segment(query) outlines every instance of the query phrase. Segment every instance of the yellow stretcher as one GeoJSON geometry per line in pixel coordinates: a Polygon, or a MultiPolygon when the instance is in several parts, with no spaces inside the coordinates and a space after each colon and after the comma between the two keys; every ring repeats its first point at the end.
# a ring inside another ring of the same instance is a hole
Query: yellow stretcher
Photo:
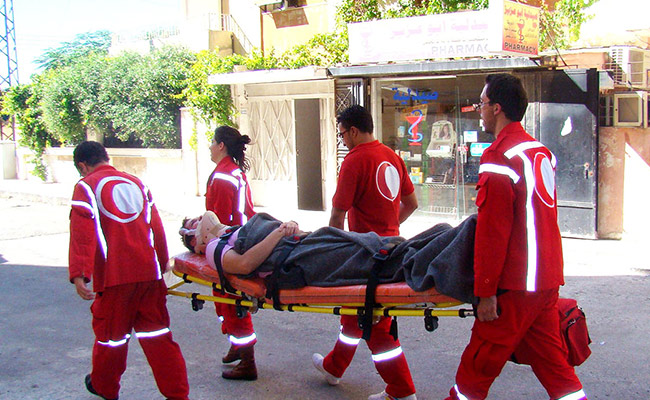
{"type": "MultiPolygon", "coordinates": [[[[204,255],[186,252],[172,258],[173,273],[183,280],[169,287],[168,294],[176,296],[191,298],[193,310],[197,311],[201,309],[205,301],[209,301],[236,305],[255,313],[259,309],[273,309],[285,311],[343,315],[365,315],[366,285],[361,285],[330,287],[318,287],[310,286],[298,289],[284,289],[279,291],[279,300],[281,304],[274,304],[271,299],[266,298],[266,286],[262,278],[242,278],[235,275],[225,274],[229,284],[237,290],[229,293],[239,298],[233,299],[176,290],[187,283],[195,283],[206,286],[218,291],[222,288],[218,273],[208,263],[204,255]]],[[[404,282],[378,284],[375,294],[375,302],[372,312],[374,316],[416,316],[424,317],[426,330],[433,331],[437,326],[438,317],[445,316],[465,317],[474,316],[474,309],[458,308],[465,303],[439,293],[434,289],[416,293],[404,282]]]]}

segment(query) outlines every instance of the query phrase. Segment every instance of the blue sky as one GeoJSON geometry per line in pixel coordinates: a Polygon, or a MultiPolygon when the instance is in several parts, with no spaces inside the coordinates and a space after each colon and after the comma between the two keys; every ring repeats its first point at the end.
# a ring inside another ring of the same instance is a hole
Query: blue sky
{"type": "Polygon", "coordinates": [[[78,34],[100,30],[108,30],[113,32],[138,31],[153,27],[175,25],[180,18],[181,0],[13,0],[19,75],[19,83],[28,83],[30,75],[36,71],[37,65],[32,62],[49,48],[56,48],[63,42],[71,41],[78,34]]]}

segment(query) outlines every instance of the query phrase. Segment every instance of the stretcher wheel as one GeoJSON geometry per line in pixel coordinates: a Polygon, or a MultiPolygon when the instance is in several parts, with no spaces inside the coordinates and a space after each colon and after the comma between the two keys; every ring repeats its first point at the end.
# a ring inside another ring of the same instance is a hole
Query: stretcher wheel
{"type": "Polygon", "coordinates": [[[432,332],[436,330],[438,328],[439,324],[439,318],[435,316],[427,315],[425,315],[424,320],[425,328],[428,332],[432,332]]]}
{"type": "Polygon", "coordinates": [[[242,306],[236,306],[236,313],[238,318],[244,318],[247,314],[247,308],[242,306]]]}
{"type": "Polygon", "coordinates": [[[199,311],[202,309],[205,302],[204,300],[201,300],[195,297],[199,294],[198,293],[194,293],[193,295],[192,293],[191,306],[193,311],[199,311]]]}

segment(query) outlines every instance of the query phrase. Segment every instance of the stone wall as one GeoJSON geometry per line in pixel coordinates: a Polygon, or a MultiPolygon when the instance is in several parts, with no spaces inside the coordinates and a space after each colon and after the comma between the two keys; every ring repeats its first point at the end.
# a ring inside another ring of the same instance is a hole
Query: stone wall
{"type": "Polygon", "coordinates": [[[598,193],[598,238],[620,239],[624,233],[641,233],[650,223],[650,213],[647,206],[647,200],[649,191],[647,182],[650,182],[650,129],[632,128],[602,127],[599,133],[599,170],[598,193]]]}

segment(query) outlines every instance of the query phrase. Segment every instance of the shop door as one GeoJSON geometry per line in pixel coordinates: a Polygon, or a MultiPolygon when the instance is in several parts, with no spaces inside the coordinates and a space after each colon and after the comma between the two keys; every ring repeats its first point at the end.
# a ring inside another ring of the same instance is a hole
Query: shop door
{"type": "Polygon", "coordinates": [[[535,136],[553,152],[557,159],[556,181],[558,202],[559,224],[563,236],[589,238],[596,238],[597,226],[597,154],[598,150],[597,133],[598,109],[598,72],[594,69],[588,70],[556,71],[541,72],[538,76],[537,85],[539,96],[533,106],[539,117],[534,119],[537,127],[535,136]]]}
{"type": "Polygon", "coordinates": [[[295,99],[295,125],[296,147],[296,167],[298,191],[298,209],[324,211],[323,186],[321,163],[320,99],[295,99]]]}
{"type": "MultiPolygon", "coordinates": [[[[335,98],[335,114],[337,115],[352,105],[360,105],[365,106],[366,100],[365,83],[363,79],[340,79],[336,81],[335,98]]],[[[336,153],[337,161],[337,176],[344,158],[349,152],[342,139],[337,135],[336,153]]]]}

